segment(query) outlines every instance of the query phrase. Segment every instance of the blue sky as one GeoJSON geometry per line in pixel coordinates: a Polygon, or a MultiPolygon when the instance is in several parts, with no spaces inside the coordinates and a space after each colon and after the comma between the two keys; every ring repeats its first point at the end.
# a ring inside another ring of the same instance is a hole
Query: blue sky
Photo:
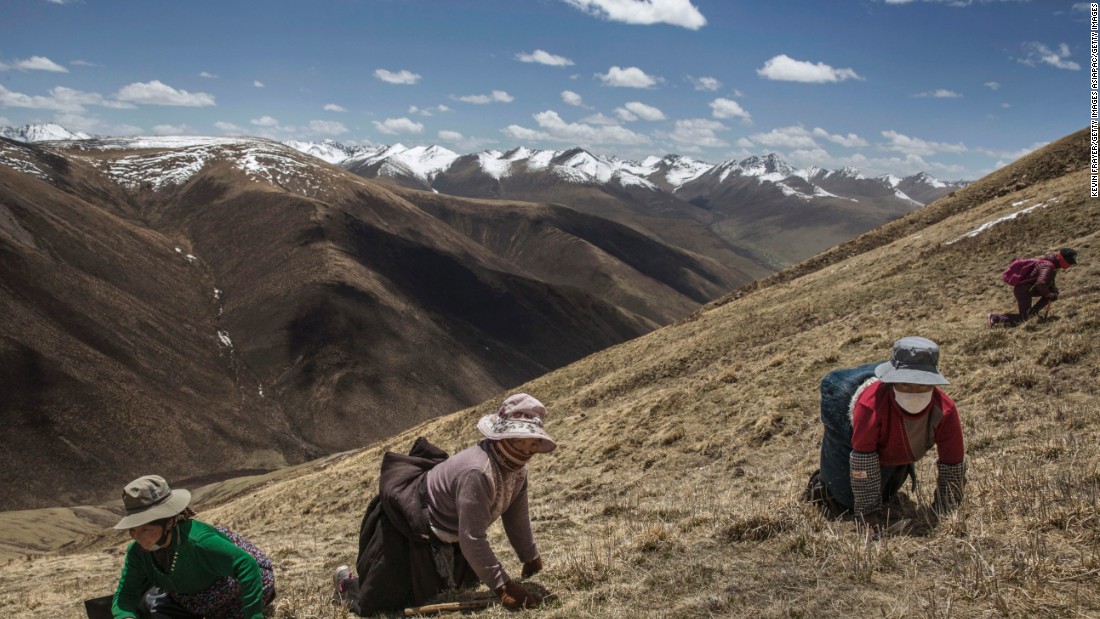
{"type": "Polygon", "coordinates": [[[160,0],[5,0],[0,7],[0,126],[54,121],[70,129],[105,135],[255,135],[284,140],[334,139],[347,144],[438,144],[460,153],[517,147],[563,149],[579,145],[596,153],[634,159],[675,152],[714,163],[774,152],[796,166],[856,167],[868,174],[929,172],[942,179],[975,179],[1037,147],[1088,125],[1089,29],[1087,2],[1044,0],[366,0],[171,2],[160,0]]]}

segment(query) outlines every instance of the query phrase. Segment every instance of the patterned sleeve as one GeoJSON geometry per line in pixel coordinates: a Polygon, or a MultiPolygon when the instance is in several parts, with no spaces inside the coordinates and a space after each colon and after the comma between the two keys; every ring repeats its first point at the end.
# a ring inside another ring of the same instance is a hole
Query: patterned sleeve
{"type": "Polygon", "coordinates": [[[243,616],[247,619],[263,619],[263,584],[261,570],[256,558],[240,547],[220,532],[214,532],[202,540],[202,557],[218,575],[231,576],[238,582],[243,610],[243,616]]]}
{"type": "Polygon", "coordinates": [[[937,463],[937,488],[932,508],[938,513],[950,513],[956,510],[964,495],[964,490],[966,482],[966,461],[954,464],[937,463]]]}
{"type": "Polygon", "coordinates": [[[850,456],[851,487],[855,504],[854,508],[856,515],[865,515],[881,510],[882,491],[881,486],[881,470],[878,452],[867,453],[853,450],[850,456]]]}

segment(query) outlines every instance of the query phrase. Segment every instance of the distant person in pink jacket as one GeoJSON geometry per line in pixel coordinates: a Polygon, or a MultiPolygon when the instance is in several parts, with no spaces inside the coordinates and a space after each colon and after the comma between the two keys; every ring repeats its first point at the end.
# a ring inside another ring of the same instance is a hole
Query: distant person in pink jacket
{"type": "Polygon", "coordinates": [[[988,315],[987,324],[991,327],[1001,326],[1013,327],[1037,315],[1052,302],[1058,299],[1059,293],[1055,281],[1058,270],[1065,270],[1076,264],[1077,252],[1070,248],[1063,248],[1057,251],[1035,259],[1014,261],[1002,277],[1008,283],[1013,284],[1013,292],[1018,305],[1018,314],[1004,314],[992,313],[988,315]],[[1033,297],[1038,297],[1039,301],[1033,304],[1033,297]]]}
{"type": "Polygon", "coordinates": [[[356,573],[346,566],[338,568],[335,576],[336,596],[362,617],[421,604],[441,591],[484,583],[510,609],[531,608],[541,603],[540,596],[512,579],[487,541],[487,529],[500,518],[508,539],[522,564],[521,576],[527,578],[542,570],[542,560],[532,532],[528,509],[528,460],[537,453],[550,453],[557,445],[544,429],[545,407],[535,397],[520,393],[507,398],[497,413],[484,416],[476,425],[486,439],[450,457],[422,437],[417,439],[407,456],[390,452],[384,455],[379,482],[379,494],[368,506],[361,525],[356,573]]]}

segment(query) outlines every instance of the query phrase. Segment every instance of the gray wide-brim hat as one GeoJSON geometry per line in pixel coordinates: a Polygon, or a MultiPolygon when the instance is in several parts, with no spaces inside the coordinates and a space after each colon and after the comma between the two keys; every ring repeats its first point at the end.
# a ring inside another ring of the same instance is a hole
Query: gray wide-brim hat
{"type": "Polygon", "coordinates": [[[911,336],[899,339],[894,344],[890,360],[876,367],[875,374],[883,383],[905,383],[927,385],[946,385],[951,383],[938,372],[939,349],[937,344],[927,338],[911,336]]]}
{"type": "Polygon", "coordinates": [[[539,400],[527,394],[520,393],[507,397],[497,413],[484,416],[478,422],[477,426],[480,432],[489,439],[498,440],[509,438],[534,438],[540,440],[538,451],[542,453],[548,453],[556,449],[556,443],[543,428],[546,414],[545,408],[539,400]]]}
{"type": "Polygon", "coordinates": [[[192,495],[188,490],[180,489],[173,490],[162,477],[155,475],[146,475],[131,482],[123,489],[123,502],[127,514],[113,528],[118,529],[130,529],[153,521],[175,516],[187,509],[192,495]]]}

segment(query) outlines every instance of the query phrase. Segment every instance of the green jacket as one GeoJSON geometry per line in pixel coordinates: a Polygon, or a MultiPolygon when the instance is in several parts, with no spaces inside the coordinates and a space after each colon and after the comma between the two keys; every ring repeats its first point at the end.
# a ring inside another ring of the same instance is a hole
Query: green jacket
{"type": "Polygon", "coordinates": [[[112,611],[115,619],[136,619],[138,607],[145,592],[149,587],[155,586],[167,591],[185,594],[193,594],[206,590],[219,578],[226,576],[234,578],[239,584],[243,607],[243,616],[247,619],[263,619],[263,594],[261,570],[255,558],[236,545],[213,527],[200,521],[186,520],[178,524],[170,546],[176,553],[169,573],[162,572],[155,564],[152,555],[135,542],[131,543],[127,551],[117,590],[113,598],[112,611]]]}

